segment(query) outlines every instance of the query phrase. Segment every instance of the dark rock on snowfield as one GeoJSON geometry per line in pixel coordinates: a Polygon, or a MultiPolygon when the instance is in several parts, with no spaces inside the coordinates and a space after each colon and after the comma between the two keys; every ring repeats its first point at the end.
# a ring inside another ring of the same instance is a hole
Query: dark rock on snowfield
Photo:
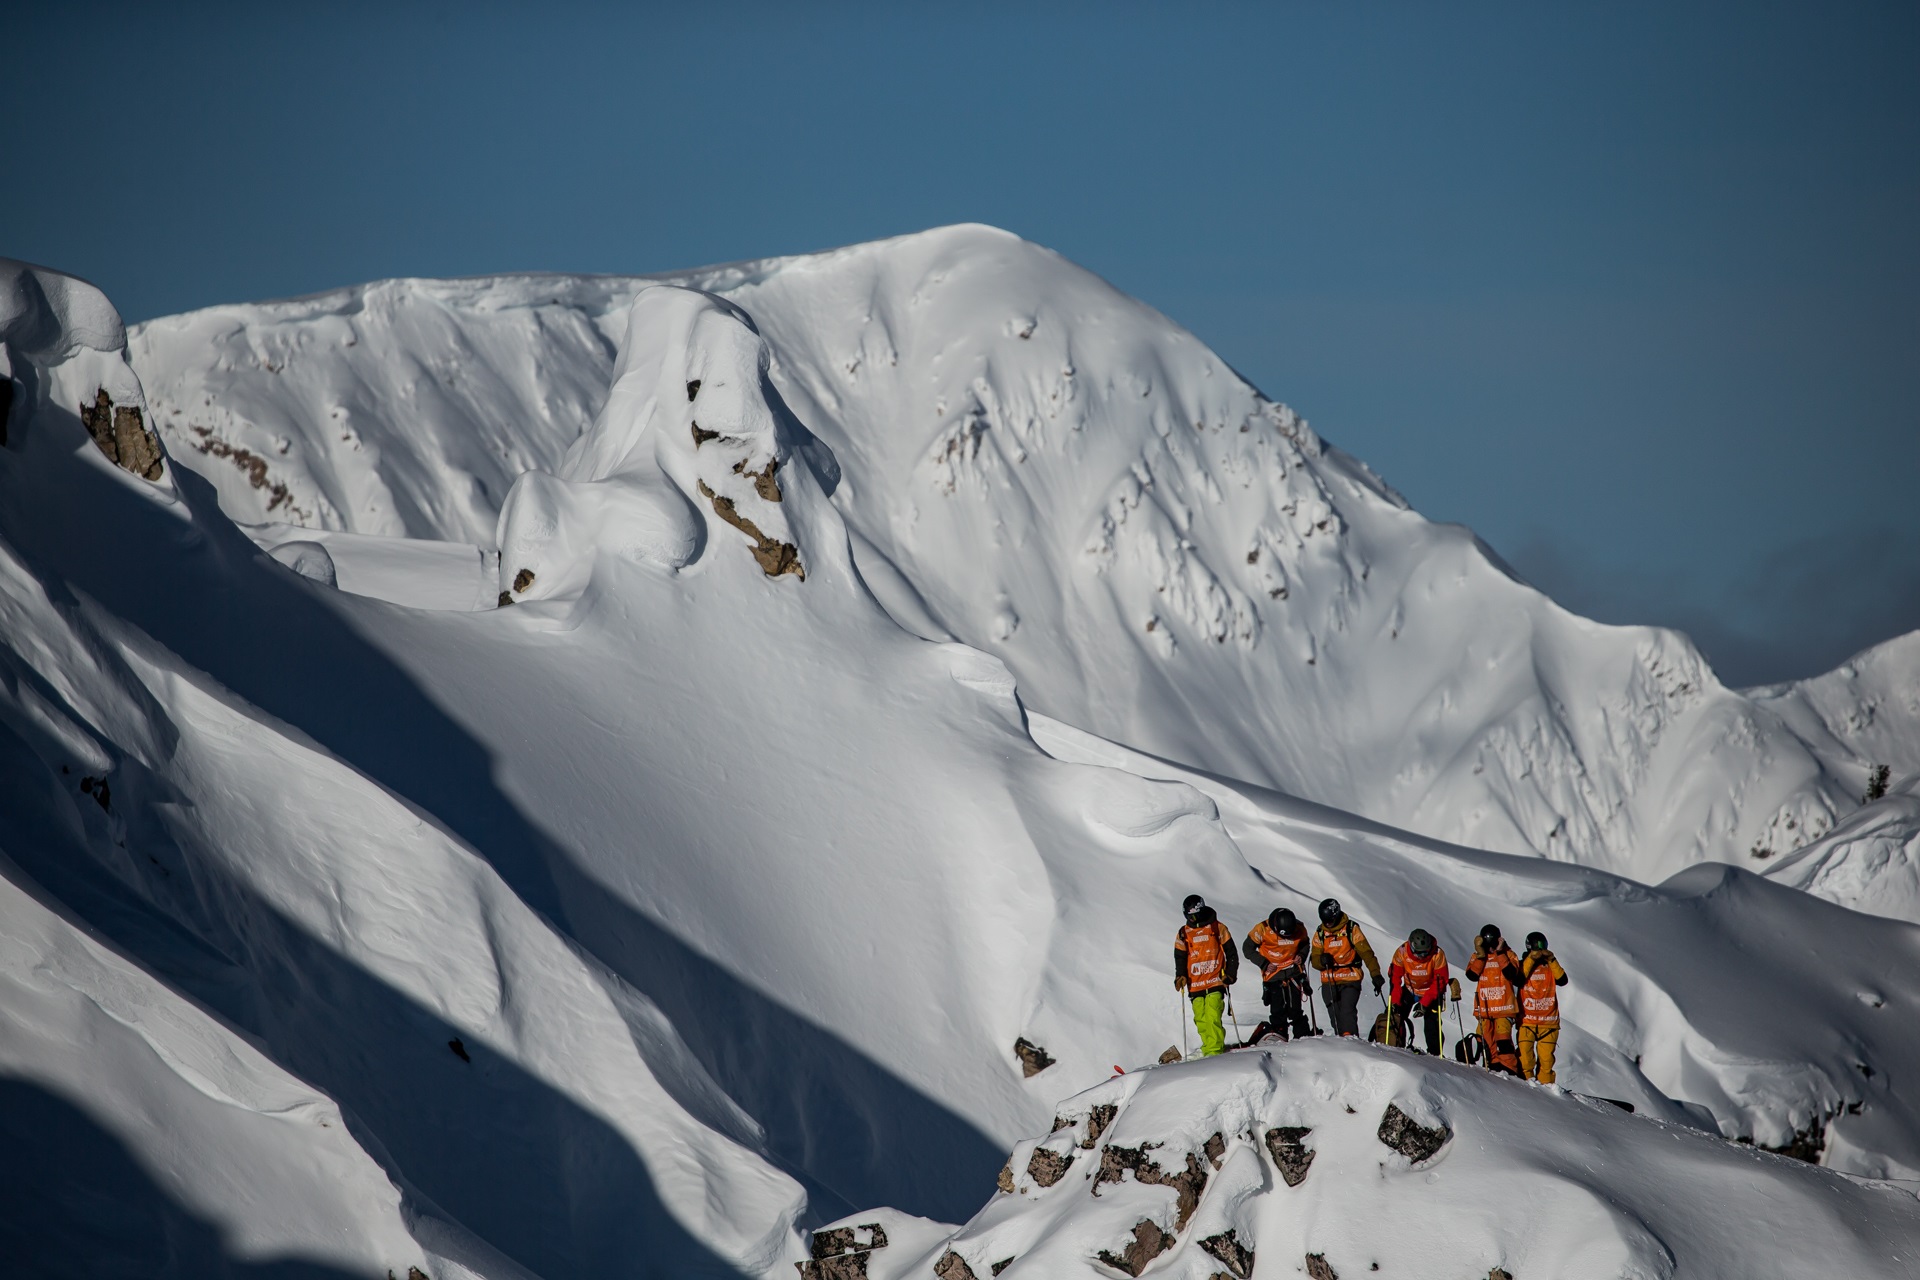
{"type": "Polygon", "coordinates": [[[1440,1150],[1452,1135],[1450,1129],[1445,1127],[1425,1127],[1414,1121],[1394,1104],[1390,1103],[1384,1113],[1378,1132],[1378,1140],[1417,1163],[1426,1160],[1440,1150]]]}

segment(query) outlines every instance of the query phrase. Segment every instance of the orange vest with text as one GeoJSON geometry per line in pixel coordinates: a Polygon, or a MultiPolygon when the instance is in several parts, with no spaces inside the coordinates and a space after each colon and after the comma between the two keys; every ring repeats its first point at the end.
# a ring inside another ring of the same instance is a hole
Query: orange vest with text
{"type": "Polygon", "coordinates": [[[1397,986],[1409,989],[1425,1001],[1433,997],[1447,970],[1447,961],[1443,950],[1437,946],[1424,958],[1414,955],[1409,944],[1402,943],[1391,961],[1393,974],[1398,980],[1397,986]]]}
{"type": "Polygon", "coordinates": [[[1476,989],[1474,1014],[1476,1018],[1514,1018],[1519,1012],[1519,1004],[1515,987],[1505,973],[1505,967],[1510,964],[1518,967],[1517,958],[1503,942],[1499,950],[1476,958],[1472,963],[1480,967],[1476,989]]]}
{"type": "Polygon", "coordinates": [[[1223,926],[1217,921],[1204,926],[1183,926],[1181,936],[1186,952],[1187,991],[1189,995],[1196,995],[1225,986],[1225,946],[1231,944],[1222,940],[1223,926]]]}
{"type": "Polygon", "coordinates": [[[1329,964],[1322,970],[1323,982],[1340,983],[1359,982],[1364,975],[1357,948],[1353,942],[1354,925],[1349,917],[1336,932],[1323,925],[1318,928],[1322,952],[1329,964]]]}
{"type": "Polygon", "coordinates": [[[1249,931],[1248,939],[1253,942],[1264,962],[1263,979],[1270,981],[1286,970],[1301,965],[1303,961],[1299,953],[1309,940],[1303,930],[1291,938],[1277,932],[1262,920],[1249,931]]]}
{"type": "Polygon", "coordinates": [[[1520,990],[1523,1025],[1558,1028],[1560,1021],[1557,994],[1557,982],[1565,974],[1555,962],[1535,962],[1520,990]]]}

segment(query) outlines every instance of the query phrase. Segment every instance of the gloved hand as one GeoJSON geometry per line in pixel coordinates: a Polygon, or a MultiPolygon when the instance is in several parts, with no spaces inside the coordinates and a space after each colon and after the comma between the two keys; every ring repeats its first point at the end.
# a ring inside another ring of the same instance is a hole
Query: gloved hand
{"type": "Polygon", "coordinates": [[[1174,979],[1174,988],[1178,991],[1185,991],[1187,984],[1186,977],[1177,975],[1174,979]]]}
{"type": "Polygon", "coordinates": [[[1385,985],[1385,979],[1379,975],[1372,976],[1372,986],[1377,996],[1383,989],[1385,985]]]}

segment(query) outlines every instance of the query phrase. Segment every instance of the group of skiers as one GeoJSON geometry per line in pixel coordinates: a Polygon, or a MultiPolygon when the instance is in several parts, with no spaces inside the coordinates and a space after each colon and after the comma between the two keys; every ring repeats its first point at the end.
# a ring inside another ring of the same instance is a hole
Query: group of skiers
{"type": "MultiPolygon", "coordinates": [[[[1311,1001],[1309,970],[1320,972],[1320,993],[1335,1035],[1358,1038],[1361,988],[1366,978],[1388,1007],[1376,1025],[1375,1039],[1406,1046],[1414,1019],[1421,1021],[1427,1053],[1442,1053],[1441,1013],[1448,998],[1461,997],[1443,949],[1428,930],[1416,927],[1394,953],[1385,976],[1364,932],[1331,897],[1318,904],[1319,924],[1310,935],[1291,910],[1280,906],[1250,929],[1239,951],[1218,914],[1196,893],[1183,902],[1184,921],[1175,942],[1175,987],[1188,995],[1204,1056],[1227,1050],[1224,1015],[1242,956],[1259,967],[1268,1016],[1248,1042],[1320,1034],[1311,1001]]],[[[1554,1061],[1559,1027],[1558,989],[1569,979],[1540,932],[1529,933],[1524,954],[1516,954],[1493,923],[1478,933],[1465,973],[1475,984],[1473,1011],[1478,1031],[1458,1051],[1463,1060],[1484,1060],[1489,1068],[1549,1084],[1555,1081],[1554,1061]]]]}

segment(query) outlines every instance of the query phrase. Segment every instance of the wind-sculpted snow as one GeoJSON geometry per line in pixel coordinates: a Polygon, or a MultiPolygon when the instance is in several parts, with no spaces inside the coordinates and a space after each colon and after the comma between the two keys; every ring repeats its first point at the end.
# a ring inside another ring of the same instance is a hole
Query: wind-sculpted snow
{"type": "MultiPolygon", "coordinates": [[[[1223,676],[1182,676],[1182,655],[1239,653],[1254,718],[1281,639],[1312,633],[1266,612],[1244,643],[1175,631],[1173,657],[1139,667],[1052,609],[1142,585],[1118,523],[1108,569],[1061,571],[1056,602],[1008,590],[981,621],[1014,662],[916,625],[959,633],[968,593],[915,566],[912,540],[860,519],[877,472],[841,425],[792,411],[781,333],[743,297],[810,270],[836,289],[863,251],[704,275],[708,288],[539,282],[392,287],[378,317],[365,289],[282,307],[271,335],[221,320],[216,347],[262,353],[246,380],[279,379],[288,451],[233,430],[226,443],[346,482],[308,410],[351,380],[397,388],[360,359],[373,340],[493,316],[489,350],[565,315],[612,341],[545,385],[582,385],[590,368],[611,388],[565,440],[542,438],[483,530],[436,525],[469,474],[426,451],[404,455],[409,531],[467,540],[381,537],[379,528],[234,527],[198,470],[252,478],[182,422],[161,432],[170,452],[158,482],[113,463],[79,416],[101,388],[121,407],[151,405],[117,350],[66,343],[45,304],[5,341],[16,397],[0,462],[0,716],[9,758],[0,844],[62,913],[306,1089],[331,1100],[360,1152],[314,1147],[393,1186],[352,1200],[360,1245],[312,1245],[312,1259],[358,1269],[401,1228],[430,1275],[783,1275],[806,1254],[795,1225],[884,1204],[900,1242],[936,1242],[981,1202],[1011,1146],[1044,1128],[1055,1102],[1177,1042],[1185,1012],[1166,971],[1177,902],[1202,890],[1238,933],[1271,908],[1338,893],[1383,946],[1418,923],[1457,952],[1484,920],[1547,931],[1571,969],[1562,1081],[1734,1137],[1816,1150],[1838,1170],[1920,1178],[1920,1122],[1904,1078],[1920,1047],[1920,932],[1724,868],[1696,868],[1655,889],[1599,870],[1452,847],[1147,755],[1025,710],[1018,638],[1056,626],[1181,728],[1177,693],[1223,676]],[[301,342],[304,324],[344,323],[345,355],[301,342]]],[[[1274,465],[1260,510],[1325,490],[1333,515],[1291,544],[1289,601],[1342,577],[1356,612],[1384,570],[1357,551],[1364,511],[1432,534],[1282,411],[1252,400],[1274,465]]],[[[1677,638],[1586,627],[1495,574],[1527,662],[1618,671],[1622,699],[1737,699],[1696,685],[1677,638]],[[1585,639],[1579,655],[1526,644],[1535,613],[1585,639]]],[[[108,1092],[68,1100],[139,1159],[158,1165],[201,1138],[192,1116],[158,1131],[108,1092]]],[[[383,454],[412,438],[399,403],[434,404],[426,435],[461,431],[451,398],[373,399],[383,454]]],[[[166,1193],[225,1224],[265,1210],[190,1169],[166,1193]]],[[[961,231],[907,243],[908,250],[1006,252],[1037,270],[1057,261],[996,233],[961,231]]],[[[502,378],[488,422],[561,420],[531,378],[502,378]]],[[[989,541],[952,548],[954,583],[1023,562],[989,541]]],[[[1486,563],[1466,535],[1439,534],[1420,552],[1472,578],[1486,563]]],[[[87,1046],[56,1036],[30,1070],[46,1088],[87,1046]]],[[[1859,1197],[1869,1231],[1905,1229],[1905,1202],[1859,1197]]],[[[994,338],[1033,350],[1052,313],[1035,308],[994,338]]],[[[330,1239],[334,1200],[271,1240],[330,1239]]],[[[251,1159],[316,1162],[307,1146],[260,1140],[251,1159]]],[[[1489,723],[1486,688],[1461,684],[1462,723],[1489,723]]],[[[1607,753],[1655,732],[1623,711],[1607,753]]],[[[1316,635],[1313,671],[1344,663],[1333,633],[1316,635]]],[[[1406,609],[1475,636],[1468,611],[1406,609]]],[[[221,415],[249,399],[192,383],[221,415]]],[[[1158,478],[1139,501],[1173,521],[1158,478]]],[[[1062,511],[1080,490],[1056,467],[1062,511]]]]}
{"type": "Polygon", "coordinates": [[[1725,1278],[1822,1274],[1872,1278],[1909,1275],[1920,1262],[1920,1202],[1908,1190],[1858,1181],[1713,1139],[1669,1120],[1632,1114],[1552,1089],[1503,1082],[1480,1070],[1342,1043],[1319,1042],[1125,1074],[1061,1103],[1053,1135],[1018,1143],[1009,1159],[1010,1184],[953,1236],[932,1240],[915,1225],[877,1214],[890,1242],[869,1255],[869,1280],[1104,1277],[1142,1273],[1188,1280],[1256,1275],[1371,1276],[1725,1278]],[[1386,1140],[1417,1125],[1427,1141],[1392,1145],[1386,1140]]]}
{"type": "MultiPolygon", "coordinates": [[[[846,473],[834,493],[870,585],[900,622],[924,636],[959,639],[1003,659],[1034,706],[1120,742],[1458,843],[1587,863],[1653,880],[1705,858],[1763,864],[1824,834],[1859,805],[1858,770],[1807,742],[1770,707],[1724,689],[1684,637],[1655,629],[1602,627],[1571,616],[1511,577],[1467,530],[1427,523],[1359,462],[1324,444],[1296,413],[1263,397],[1184,330],[1054,255],[987,227],[958,227],[840,251],[690,272],[673,278],[737,303],[771,347],[773,385],[846,473]]],[[[286,303],[216,309],[142,325],[132,343],[174,454],[212,479],[234,517],[494,545],[492,512],[523,468],[558,476],[611,378],[621,309],[649,280],[526,276],[450,282],[393,281],[286,303]]],[[[681,511],[635,505],[625,535],[638,554],[683,555],[681,511]]],[[[552,484],[536,480],[522,500],[544,511],[552,484]]]]}

